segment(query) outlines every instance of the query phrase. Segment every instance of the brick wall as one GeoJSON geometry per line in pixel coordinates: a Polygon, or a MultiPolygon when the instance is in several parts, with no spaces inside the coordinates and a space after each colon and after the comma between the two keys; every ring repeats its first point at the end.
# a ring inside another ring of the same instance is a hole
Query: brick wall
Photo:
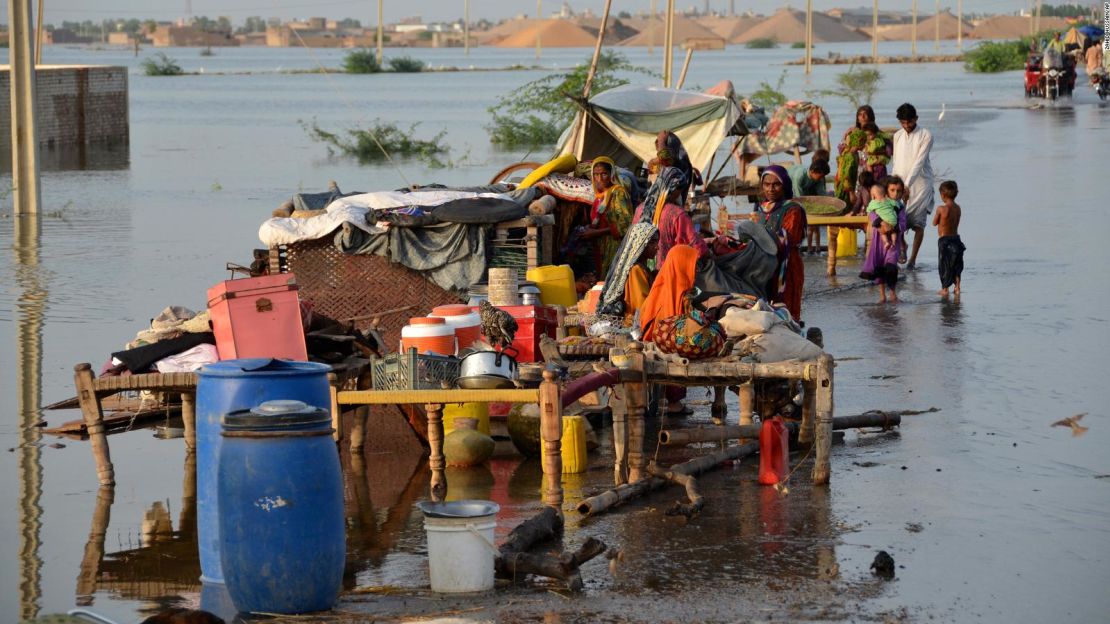
{"type": "MultiPolygon", "coordinates": [[[[129,140],[128,87],[126,68],[114,66],[40,66],[36,73],[36,130],[41,148],[59,148],[69,145],[107,143],[126,144],[129,140]]],[[[10,72],[6,66],[0,70],[0,151],[10,152],[11,146],[10,72]]]]}

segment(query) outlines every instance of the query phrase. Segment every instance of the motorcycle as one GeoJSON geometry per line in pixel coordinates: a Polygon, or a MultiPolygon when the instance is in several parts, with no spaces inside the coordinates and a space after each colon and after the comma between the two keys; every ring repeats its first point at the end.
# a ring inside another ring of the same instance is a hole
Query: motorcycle
{"type": "Polygon", "coordinates": [[[1106,100],[1110,95],[1110,73],[1104,70],[1101,70],[1090,75],[1090,82],[1093,89],[1094,89],[1100,100],[1106,100]]]}

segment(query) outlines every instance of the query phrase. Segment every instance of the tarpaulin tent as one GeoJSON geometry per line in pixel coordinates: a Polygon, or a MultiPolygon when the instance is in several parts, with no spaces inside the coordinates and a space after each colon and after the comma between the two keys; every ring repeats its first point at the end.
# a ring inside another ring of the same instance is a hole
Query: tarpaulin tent
{"type": "Polygon", "coordinates": [[[591,159],[599,155],[608,155],[619,165],[633,170],[656,156],[655,139],[661,130],[671,130],[681,139],[693,166],[702,172],[727,136],[742,136],[749,132],[741,120],[742,115],[737,98],[668,88],[625,85],[595,95],[587,101],[578,101],[581,109],[560,140],[557,155],[573,154],[580,160],[591,159]]]}

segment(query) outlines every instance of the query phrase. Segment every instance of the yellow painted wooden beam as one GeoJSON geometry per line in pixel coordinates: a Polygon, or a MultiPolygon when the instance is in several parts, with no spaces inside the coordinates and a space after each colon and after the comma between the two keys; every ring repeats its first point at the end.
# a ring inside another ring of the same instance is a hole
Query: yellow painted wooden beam
{"type": "Polygon", "coordinates": [[[807,223],[811,226],[849,226],[864,227],[867,223],[867,216],[807,216],[807,223]]]}
{"type": "Polygon", "coordinates": [[[338,403],[342,405],[403,404],[434,404],[476,402],[491,402],[534,403],[539,401],[539,389],[468,390],[464,389],[432,389],[422,390],[342,391],[338,393],[338,403]]]}

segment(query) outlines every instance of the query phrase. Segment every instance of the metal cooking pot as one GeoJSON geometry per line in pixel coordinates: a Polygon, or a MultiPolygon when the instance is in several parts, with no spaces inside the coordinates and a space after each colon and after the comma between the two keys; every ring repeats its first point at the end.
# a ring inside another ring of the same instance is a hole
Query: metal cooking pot
{"type": "Polygon", "coordinates": [[[459,377],[464,378],[488,376],[502,377],[509,380],[516,380],[518,376],[517,363],[515,359],[506,352],[511,351],[516,354],[516,350],[510,347],[502,351],[475,351],[463,357],[460,362],[460,370],[459,377]]]}

